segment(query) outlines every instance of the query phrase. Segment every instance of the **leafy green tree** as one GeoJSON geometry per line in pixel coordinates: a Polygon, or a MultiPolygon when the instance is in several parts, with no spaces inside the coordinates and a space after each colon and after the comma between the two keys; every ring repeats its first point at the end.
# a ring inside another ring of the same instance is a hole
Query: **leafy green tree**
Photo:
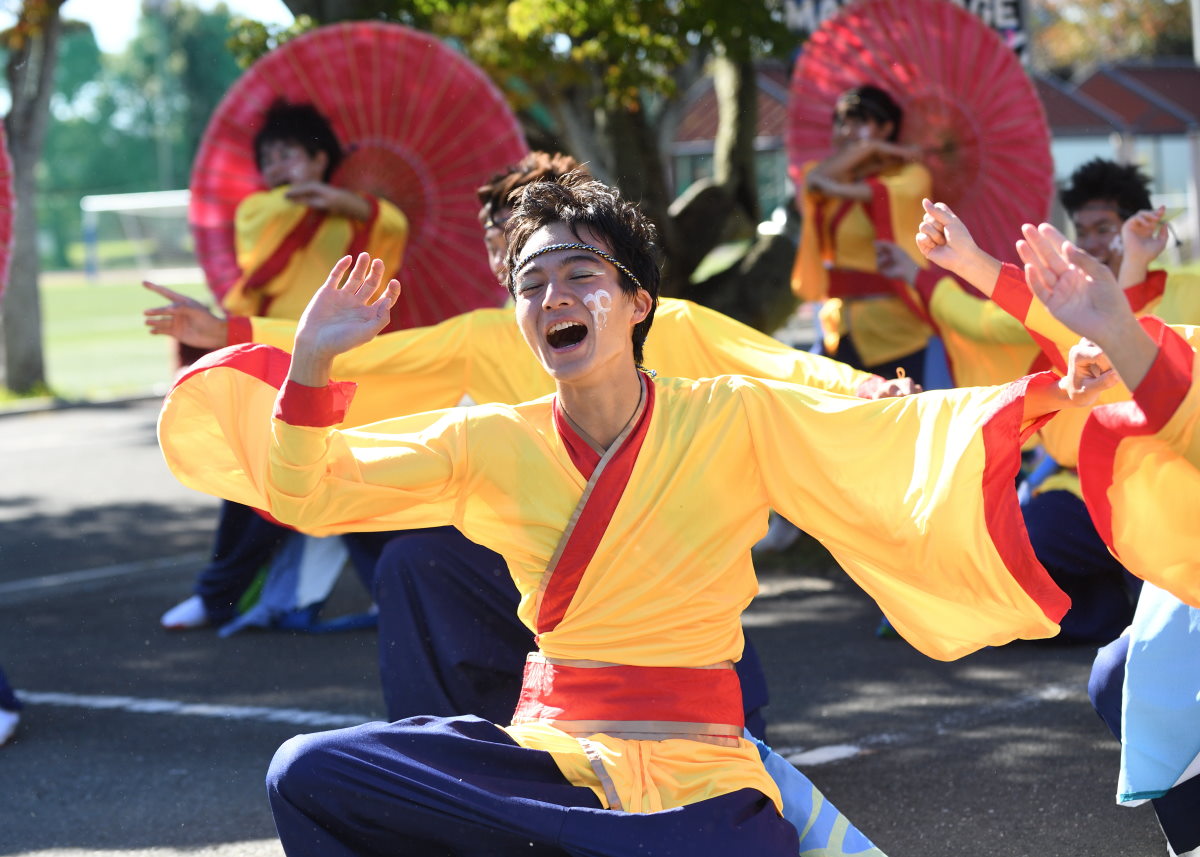
{"type": "Polygon", "coordinates": [[[1092,68],[1098,63],[1159,56],[1192,56],[1192,45],[1189,0],[1030,0],[1034,18],[1033,39],[1035,62],[1041,69],[1070,71],[1092,68]]]}
{"type": "Polygon", "coordinates": [[[158,185],[162,190],[187,186],[190,168],[209,118],[220,100],[242,71],[227,46],[233,17],[224,3],[207,12],[184,0],[162,0],[145,4],[137,33],[122,56],[116,58],[111,71],[111,86],[131,134],[156,140],[156,157],[159,173],[158,185]]]}
{"type": "Polygon", "coordinates": [[[759,218],[753,168],[757,97],[753,63],[759,57],[786,55],[797,41],[784,27],[781,0],[754,0],[733,5],[725,0],[446,0],[397,0],[389,5],[369,0],[327,3],[284,0],[293,13],[310,15],[316,23],[377,16],[382,6],[396,20],[427,30],[458,45],[502,86],[525,121],[532,146],[564,149],[587,163],[595,174],[618,185],[626,196],[638,201],[659,226],[668,263],[664,275],[664,293],[692,297],[766,329],[782,320],[794,303],[787,288],[787,270],[793,249],[786,237],[764,238],[730,269],[704,283],[690,282],[697,265],[716,244],[732,236],[750,237],[759,218]],[[687,86],[709,70],[716,79],[721,119],[712,179],[694,186],[678,200],[670,192],[664,139],[687,86]]]}

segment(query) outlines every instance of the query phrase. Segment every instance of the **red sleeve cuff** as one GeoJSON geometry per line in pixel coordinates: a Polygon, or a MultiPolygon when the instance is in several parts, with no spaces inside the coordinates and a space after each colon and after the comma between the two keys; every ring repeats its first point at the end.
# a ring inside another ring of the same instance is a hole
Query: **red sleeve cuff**
{"type": "Polygon", "coordinates": [[[1160,298],[1164,294],[1167,275],[1165,270],[1156,270],[1148,273],[1146,279],[1139,283],[1124,290],[1132,310],[1136,314],[1142,313],[1149,305],[1160,298]]]}
{"type": "Polygon", "coordinates": [[[234,316],[227,319],[227,346],[253,342],[253,326],[250,318],[242,316],[234,316]]]}
{"type": "Polygon", "coordinates": [[[1140,324],[1155,341],[1158,346],[1158,354],[1146,375],[1133,393],[1133,398],[1145,415],[1147,431],[1151,433],[1161,430],[1179,408],[1191,388],[1195,353],[1189,343],[1157,317],[1149,316],[1140,320],[1140,324]]]}
{"type": "MultiPolygon", "coordinates": [[[[1057,386],[1061,377],[1053,371],[1041,371],[1027,376],[1021,380],[1025,382],[1023,393],[1027,393],[1031,389],[1045,388],[1051,386],[1057,386]]],[[[1036,418],[1021,430],[1020,441],[1022,445],[1053,418],[1059,411],[1055,411],[1036,418]]]]}
{"type": "Polygon", "coordinates": [[[992,300],[1008,313],[1024,324],[1034,297],[1026,282],[1022,269],[1011,263],[1003,263],[993,291],[992,300]]]}
{"type": "Polygon", "coordinates": [[[335,425],[343,420],[356,388],[354,382],[331,382],[324,387],[311,387],[290,381],[285,382],[276,401],[274,416],[289,425],[307,427],[326,427],[335,425]]]}

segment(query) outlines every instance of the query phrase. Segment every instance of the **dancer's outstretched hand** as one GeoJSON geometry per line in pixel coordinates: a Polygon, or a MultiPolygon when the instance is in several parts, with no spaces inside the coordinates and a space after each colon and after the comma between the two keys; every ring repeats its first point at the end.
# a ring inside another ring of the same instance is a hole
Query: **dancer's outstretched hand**
{"type": "Polygon", "coordinates": [[[1126,256],[1133,252],[1149,261],[1153,261],[1165,249],[1169,236],[1165,221],[1165,206],[1159,206],[1156,210],[1141,210],[1124,222],[1121,231],[1123,248],[1126,256]]]}
{"type": "Polygon", "coordinates": [[[963,222],[947,205],[924,199],[922,203],[925,212],[916,237],[916,244],[919,250],[928,260],[957,275],[990,297],[1000,271],[1000,263],[977,245],[969,230],[963,222]]]}
{"type": "Polygon", "coordinates": [[[1036,227],[1029,223],[1022,226],[1023,241],[1018,242],[1017,250],[1025,265],[1027,283],[1053,316],[1076,333],[1092,341],[1102,342],[1109,336],[1136,326],[1136,320],[1126,298],[1109,268],[1071,243],[1052,224],[1044,223],[1036,227]]]}
{"type": "Polygon", "coordinates": [[[384,263],[362,252],[352,263],[352,257],[346,255],[335,264],[326,280],[313,296],[300,320],[296,335],[296,355],[330,360],[336,355],[368,342],[389,322],[391,310],[401,291],[400,283],[393,279],[382,289],[384,263]]]}
{"type": "Polygon", "coordinates": [[[183,344],[199,348],[218,348],[227,344],[227,322],[213,314],[205,304],[186,295],[149,281],[143,281],[142,285],[147,289],[170,301],[169,305],[143,310],[145,323],[151,334],[172,336],[183,344]]]}
{"type": "Polygon", "coordinates": [[[1115,385],[1119,379],[1110,361],[1099,346],[1087,339],[1083,339],[1070,349],[1068,360],[1068,373],[1059,384],[1074,404],[1091,405],[1100,392],[1115,385]]]}

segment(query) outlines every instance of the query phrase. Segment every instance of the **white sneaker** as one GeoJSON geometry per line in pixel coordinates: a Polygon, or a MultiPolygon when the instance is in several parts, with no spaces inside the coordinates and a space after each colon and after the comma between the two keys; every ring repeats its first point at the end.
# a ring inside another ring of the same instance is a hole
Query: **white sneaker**
{"type": "Polygon", "coordinates": [[[160,619],[161,625],[167,630],[186,630],[207,627],[210,623],[205,608],[201,599],[198,595],[193,595],[165,612],[160,619]]]}
{"type": "Polygon", "coordinates": [[[0,746],[4,745],[12,736],[15,732],[19,722],[20,718],[19,712],[5,709],[0,709],[0,746]]]}

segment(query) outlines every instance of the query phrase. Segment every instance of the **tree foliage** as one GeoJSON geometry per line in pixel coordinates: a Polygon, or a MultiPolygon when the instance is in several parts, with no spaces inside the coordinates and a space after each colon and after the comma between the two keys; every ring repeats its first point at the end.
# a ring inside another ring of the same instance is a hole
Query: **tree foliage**
{"type": "MultiPolygon", "coordinates": [[[[780,304],[730,297],[740,283],[710,284],[699,290],[690,281],[691,273],[709,249],[738,229],[744,238],[758,218],[753,164],[757,98],[752,61],[760,57],[787,55],[797,40],[784,26],[782,0],[754,0],[736,5],[723,0],[438,0],[395,0],[388,11],[393,19],[433,33],[458,46],[502,87],[522,118],[532,147],[566,150],[587,164],[596,175],[619,186],[627,197],[637,200],[659,226],[668,263],[664,277],[664,294],[699,294],[757,325],[768,326],[781,320],[775,308],[767,318],[760,308],[780,304]],[[719,137],[714,179],[699,191],[677,201],[671,187],[665,142],[687,87],[713,67],[721,68],[729,84],[718,90],[724,138],[719,137]]],[[[324,4],[284,0],[294,13],[311,13],[319,23],[375,16],[379,2],[324,4]]],[[[759,250],[747,255],[747,263],[782,257],[759,250]]],[[[736,281],[737,265],[725,277],[736,281]]],[[[777,279],[786,286],[786,270],[777,279]]]]}
{"type": "Polygon", "coordinates": [[[1034,22],[1033,34],[1034,56],[1039,67],[1047,70],[1086,71],[1098,63],[1159,56],[1191,56],[1192,50],[1189,0],[1033,0],[1034,22]]]}

